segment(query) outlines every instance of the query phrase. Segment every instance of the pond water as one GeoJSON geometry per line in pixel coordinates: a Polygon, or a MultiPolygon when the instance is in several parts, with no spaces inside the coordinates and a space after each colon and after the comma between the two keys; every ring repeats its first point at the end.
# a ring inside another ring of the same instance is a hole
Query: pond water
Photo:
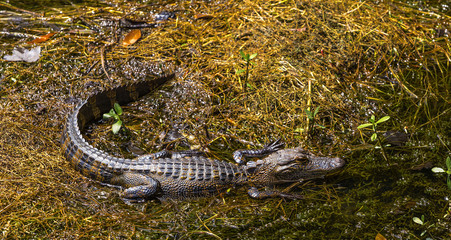
{"type": "Polygon", "coordinates": [[[40,45],[41,54],[37,61],[21,62],[2,60],[0,66],[0,160],[2,188],[0,207],[3,238],[45,238],[234,239],[282,239],[451,239],[451,187],[447,187],[447,173],[432,173],[433,166],[447,170],[446,159],[450,157],[451,116],[450,93],[451,78],[450,5],[445,1],[317,1],[141,1],[137,2],[103,1],[11,1],[0,3],[1,57],[9,55],[18,47],[29,49],[40,45]],[[347,164],[342,170],[325,178],[280,187],[303,196],[303,200],[270,199],[258,201],[248,198],[245,189],[236,189],[225,195],[195,200],[128,204],[121,200],[118,190],[84,178],[63,159],[58,140],[67,114],[77,101],[99,90],[145,79],[151,74],[175,70],[177,78],[151,95],[124,107],[123,121],[130,133],[111,134],[111,121],[103,120],[90,125],[84,133],[90,144],[115,156],[131,158],[145,152],[155,152],[164,148],[179,149],[193,148],[208,152],[208,156],[231,162],[233,150],[244,148],[259,148],[266,142],[280,138],[290,147],[301,146],[318,155],[343,157],[347,164]],[[136,43],[124,46],[121,40],[131,32],[118,24],[122,18],[156,24],[156,28],[144,28],[136,43]],[[250,54],[258,53],[248,66],[239,51],[250,54]],[[159,22],[156,15],[162,13],[174,13],[175,17],[159,22]],[[49,33],[56,33],[39,43],[26,43],[49,33]],[[313,112],[318,107],[317,115],[308,117],[306,108],[313,112]],[[371,124],[386,116],[387,121],[371,124]]]}

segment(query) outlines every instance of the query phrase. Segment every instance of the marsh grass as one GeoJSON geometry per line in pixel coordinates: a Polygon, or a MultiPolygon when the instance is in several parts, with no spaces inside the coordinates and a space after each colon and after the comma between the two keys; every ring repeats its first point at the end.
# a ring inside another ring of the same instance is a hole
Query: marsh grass
{"type": "Polygon", "coordinates": [[[421,230],[410,219],[423,214],[433,226],[426,233],[435,238],[449,236],[450,218],[442,218],[448,205],[449,189],[423,168],[428,161],[438,166],[446,156],[446,148],[450,143],[450,18],[441,4],[422,6],[395,1],[380,4],[356,1],[258,1],[178,1],[150,4],[114,2],[94,2],[36,9],[0,3],[3,17],[0,23],[3,29],[1,55],[9,54],[15,46],[26,46],[31,39],[16,36],[41,36],[51,32],[59,32],[41,45],[43,55],[37,63],[0,62],[0,233],[4,239],[25,238],[138,238],[213,239],[274,237],[297,238],[373,238],[379,233],[388,238],[420,236],[421,230]],[[348,164],[343,171],[323,180],[298,184],[290,189],[306,196],[303,201],[287,201],[280,199],[250,200],[242,189],[227,195],[191,201],[126,205],[118,196],[119,191],[82,177],[64,159],[58,142],[66,115],[78,100],[96,91],[139,80],[168,71],[177,71],[177,79],[148,97],[124,107],[123,121],[131,130],[131,137],[123,142],[110,132],[108,124],[98,122],[87,129],[86,138],[95,146],[117,156],[133,157],[129,145],[148,151],[156,151],[166,147],[178,149],[193,147],[208,151],[210,156],[230,161],[231,152],[239,148],[253,148],[280,137],[291,147],[300,145],[319,155],[344,157],[348,164]],[[386,149],[391,161],[390,166],[362,142],[357,127],[372,115],[393,117],[385,129],[407,129],[413,135],[406,146],[386,149]],[[175,11],[177,17],[153,29],[143,29],[141,40],[124,48],[120,43],[126,32],[114,26],[101,27],[102,19],[118,19],[122,17],[152,22],[152,13],[175,11]],[[253,87],[244,91],[235,70],[243,67],[239,51],[258,54],[248,78],[253,87]],[[326,128],[317,130],[307,141],[309,121],[304,110],[322,106],[314,121],[326,128]],[[169,132],[175,129],[179,138],[167,138],[169,132]],[[10,21],[19,15],[22,21],[10,21]]]}

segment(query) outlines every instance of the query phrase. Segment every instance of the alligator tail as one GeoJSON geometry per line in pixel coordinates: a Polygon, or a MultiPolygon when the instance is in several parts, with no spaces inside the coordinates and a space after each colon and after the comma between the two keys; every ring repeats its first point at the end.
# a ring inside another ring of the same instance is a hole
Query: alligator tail
{"type": "Polygon", "coordinates": [[[68,115],[66,124],[65,124],[61,139],[62,148],[65,156],[72,166],[86,176],[96,180],[108,183],[114,175],[129,168],[130,160],[126,159],[113,157],[102,151],[95,148],[88,144],[81,134],[81,130],[91,121],[101,118],[103,114],[109,111],[115,103],[123,105],[136,100],[154,90],[169,80],[174,78],[174,73],[151,80],[144,81],[122,86],[94,94],[76,106],[72,112],[68,115]]]}

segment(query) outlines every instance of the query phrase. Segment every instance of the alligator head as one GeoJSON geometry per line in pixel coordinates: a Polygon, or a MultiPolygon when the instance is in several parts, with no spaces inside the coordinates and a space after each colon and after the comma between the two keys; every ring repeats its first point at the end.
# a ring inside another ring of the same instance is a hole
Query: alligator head
{"type": "Polygon", "coordinates": [[[297,148],[280,150],[271,154],[262,160],[248,162],[245,168],[250,181],[257,185],[268,185],[299,181],[323,177],[326,174],[339,169],[345,165],[345,161],[339,158],[319,157],[311,154],[299,147],[297,148]]]}

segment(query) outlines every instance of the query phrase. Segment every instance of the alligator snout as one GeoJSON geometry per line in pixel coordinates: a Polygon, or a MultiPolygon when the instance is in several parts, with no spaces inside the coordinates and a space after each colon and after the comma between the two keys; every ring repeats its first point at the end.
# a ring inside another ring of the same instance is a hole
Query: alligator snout
{"type": "Polygon", "coordinates": [[[333,158],[329,161],[330,169],[337,169],[343,167],[346,163],[343,159],[339,158],[333,158]]]}

